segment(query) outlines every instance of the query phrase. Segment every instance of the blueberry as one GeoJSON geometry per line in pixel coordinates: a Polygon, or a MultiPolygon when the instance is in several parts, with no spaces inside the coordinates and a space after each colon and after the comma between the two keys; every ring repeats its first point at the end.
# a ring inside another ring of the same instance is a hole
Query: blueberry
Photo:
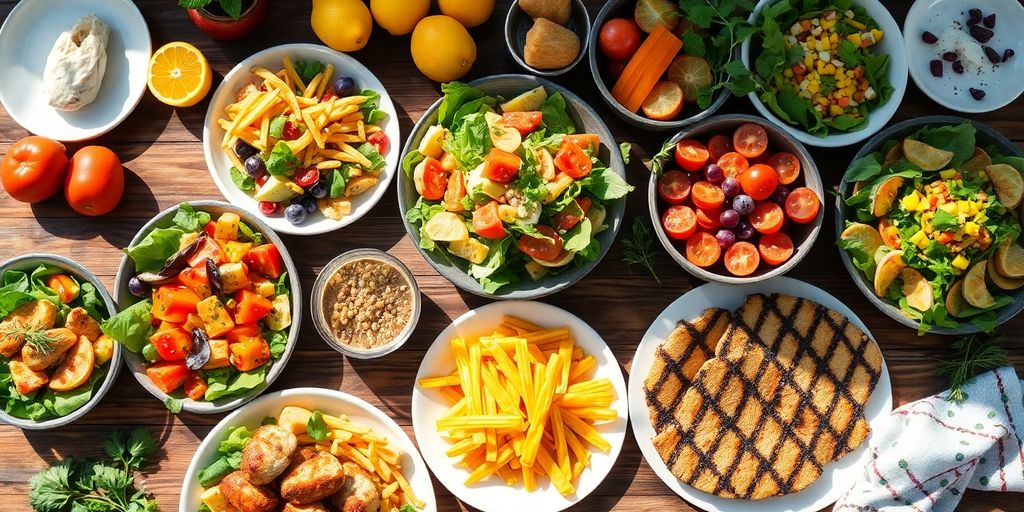
{"type": "Polygon", "coordinates": [[[240,139],[236,142],[234,151],[239,158],[243,161],[259,153],[259,150],[249,144],[243,140],[240,139]]]}
{"type": "Polygon", "coordinates": [[[245,159],[244,165],[246,173],[251,177],[256,177],[266,171],[265,162],[256,154],[245,159]]]}
{"type": "Polygon", "coordinates": [[[298,204],[301,205],[307,214],[316,212],[318,208],[316,199],[309,192],[298,199],[298,204]]]}
{"type": "Polygon", "coordinates": [[[294,225],[299,225],[306,219],[307,213],[304,207],[299,204],[291,204],[285,210],[284,215],[289,222],[294,225]]]}
{"type": "Polygon", "coordinates": [[[779,186],[776,190],[772,198],[774,202],[783,206],[790,192],[788,188],[784,186],[779,186]]]}
{"type": "Polygon", "coordinates": [[[705,176],[708,181],[714,184],[718,184],[722,182],[725,178],[724,172],[721,167],[714,163],[708,165],[705,171],[705,176]]]}
{"type": "Polygon", "coordinates": [[[741,240],[746,240],[752,238],[754,234],[754,229],[750,222],[746,220],[741,220],[741,221],[734,231],[737,238],[741,240]]]}
{"type": "Polygon", "coordinates": [[[755,209],[755,202],[750,196],[742,194],[735,197],[733,201],[733,208],[739,215],[744,216],[748,215],[755,209]]]}
{"type": "Polygon", "coordinates": [[[726,229],[720,229],[716,234],[716,238],[721,249],[726,250],[730,248],[735,244],[737,239],[737,235],[733,231],[726,229]]]}
{"type": "Polygon", "coordinates": [[[719,217],[719,221],[723,227],[728,228],[733,228],[737,226],[740,220],[740,214],[736,211],[731,209],[727,209],[722,212],[719,217]]]}
{"type": "Polygon", "coordinates": [[[339,76],[334,83],[334,89],[336,96],[343,97],[351,96],[356,94],[356,85],[352,77],[346,76],[339,76]]]}
{"type": "Polygon", "coordinates": [[[924,31],[921,36],[923,41],[928,44],[933,44],[938,41],[938,37],[932,33],[928,31],[924,31]]]}
{"type": "Polygon", "coordinates": [[[313,197],[318,199],[322,198],[326,196],[328,192],[328,187],[325,180],[321,179],[309,187],[308,191],[313,197]]]}
{"type": "Polygon", "coordinates": [[[733,197],[740,193],[741,189],[741,185],[737,179],[732,177],[728,177],[721,183],[721,187],[725,196],[729,197],[733,197]]]}
{"type": "Polygon", "coordinates": [[[128,283],[128,289],[131,294],[137,297],[143,297],[147,296],[150,292],[150,287],[144,283],[137,277],[133,276],[128,283]]]}

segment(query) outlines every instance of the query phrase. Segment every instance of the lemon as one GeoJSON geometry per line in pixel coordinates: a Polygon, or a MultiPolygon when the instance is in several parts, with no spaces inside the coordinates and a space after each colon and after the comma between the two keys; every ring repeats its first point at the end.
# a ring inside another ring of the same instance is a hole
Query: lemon
{"type": "Polygon", "coordinates": [[[649,33],[659,24],[664,25],[671,31],[675,29],[680,19],[680,12],[678,6],[668,0],[639,0],[636,5],[634,13],[634,17],[637,23],[643,31],[649,33]]]}
{"type": "Polygon", "coordinates": [[[494,9],[495,0],[438,0],[439,7],[443,15],[449,16],[457,20],[464,26],[468,28],[475,27],[482,24],[488,20],[494,9]]]}
{"type": "Polygon", "coordinates": [[[466,74],[474,63],[477,55],[475,42],[463,25],[453,18],[445,15],[435,15],[424,18],[416,25],[411,38],[411,52],[415,65],[427,77],[438,82],[447,82],[455,80],[466,74]]]}
{"type": "Polygon", "coordinates": [[[160,102],[177,107],[189,107],[201,101],[208,94],[212,81],[212,72],[206,57],[193,45],[183,42],[171,42],[161,47],[152,55],[148,68],[147,84],[150,91],[160,102]]]}
{"type": "Polygon", "coordinates": [[[368,42],[371,34],[373,22],[369,8],[360,0],[313,0],[310,22],[314,32],[323,43],[335,50],[343,52],[353,52],[362,49],[368,42]]]}
{"type": "Polygon", "coordinates": [[[377,24],[391,34],[398,36],[411,33],[418,22],[426,16],[430,7],[430,0],[370,0],[370,9],[377,24]]]}

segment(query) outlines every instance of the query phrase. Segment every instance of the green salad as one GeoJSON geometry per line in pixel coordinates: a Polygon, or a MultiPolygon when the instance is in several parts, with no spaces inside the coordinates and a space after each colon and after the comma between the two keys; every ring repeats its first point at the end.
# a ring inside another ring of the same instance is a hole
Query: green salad
{"type": "Polygon", "coordinates": [[[1017,243],[1021,230],[1019,210],[1024,192],[1024,159],[1005,154],[993,146],[979,147],[974,126],[966,121],[958,125],[940,125],[921,128],[904,139],[887,141],[879,151],[854,161],[843,179],[854,186],[844,201],[847,223],[838,243],[873,286],[875,293],[897,305],[905,316],[918,321],[922,333],[933,327],[956,328],[967,322],[986,332],[996,327],[997,311],[1015,301],[1008,293],[1024,286],[1024,249],[1017,243]]]}

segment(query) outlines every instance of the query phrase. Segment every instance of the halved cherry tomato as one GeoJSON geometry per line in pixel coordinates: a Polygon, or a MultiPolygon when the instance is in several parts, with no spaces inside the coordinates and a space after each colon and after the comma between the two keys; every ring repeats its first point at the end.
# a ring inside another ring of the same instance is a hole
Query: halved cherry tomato
{"type": "Polygon", "coordinates": [[[249,290],[240,290],[236,295],[235,299],[237,304],[234,318],[235,324],[252,324],[257,322],[267,316],[272,309],[272,305],[271,301],[249,290]]]}
{"type": "Polygon", "coordinates": [[[689,206],[676,205],[667,209],[662,218],[662,225],[667,234],[670,238],[682,240],[690,237],[697,230],[696,216],[693,210],[689,206]]]}
{"type": "Polygon", "coordinates": [[[720,259],[721,249],[717,241],[716,237],[706,232],[697,232],[686,241],[686,255],[688,260],[699,267],[707,267],[712,265],[720,259]]]}
{"type": "Polygon", "coordinates": [[[567,207],[554,215],[552,219],[555,225],[559,230],[566,231],[571,229],[583,220],[591,205],[591,198],[585,197],[579,197],[574,200],[582,213],[577,216],[576,209],[567,207]]]}
{"type": "Polygon", "coordinates": [[[530,111],[528,112],[507,112],[502,115],[502,120],[505,125],[514,128],[523,136],[535,131],[542,121],[543,114],[538,111],[530,111]]]}
{"type": "Polygon", "coordinates": [[[253,248],[243,257],[244,263],[253,271],[267,278],[274,279],[280,277],[284,270],[284,264],[279,250],[273,243],[266,243],[253,248]]]}
{"type": "Polygon", "coordinates": [[[563,241],[554,228],[544,225],[537,225],[537,231],[548,238],[535,238],[529,235],[521,235],[517,242],[517,246],[520,251],[534,258],[545,261],[552,261],[556,260],[560,257],[564,245],[563,241]]]}
{"type": "Polygon", "coordinates": [[[563,139],[562,145],[554,157],[554,163],[556,167],[574,179],[580,179],[588,175],[592,169],[592,163],[590,158],[577,143],[570,140],[563,139]]]}
{"type": "Polygon", "coordinates": [[[367,142],[374,146],[377,151],[383,156],[388,151],[390,144],[390,140],[384,131],[377,131],[367,137],[367,142]]]}
{"type": "Polygon", "coordinates": [[[700,181],[692,185],[691,194],[694,204],[699,208],[709,210],[717,208],[723,204],[725,199],[724,193],[721,188],[707,181],[700,181]]]}
{"type": "Polygon", "coordinates": [[[691,172],[697,171],[707,164],[709,157],[709,153],[706,147],[698,141],[690,139],[685,139],[677,142],[675,150],[675,159],[678,166],[685,170],[691,172]]]}
{"type": "Polygon", "coordinates": [[[428,157],[422,163],[423,167],[422,176],[423,180],[422,191],[422,195],[424,199],[433,200],[438,200],[442,199],[447,187],[448,179],[447,173],[443,168],[438,160],[428,157]]]}
{"type": "Polygon", "coordinates": [[[657,187],[659,196],[662,200],[671,205],[677,205],[682,203],[689,197],[691,190],[691,182],[685,173],[677,170],[672,170],[664,173],[658,180],[657,187]]]}
{"type": "Polygon", "coordinates": [[[507,235],[498,213],[498,202],[493,200],[488,203],[478,207],[473,213],[472,220],[473,229],[479,236],[489,239],[502,239],[507,235]]]}
{"type": "Polygon", "coordinates": [[[765,200],[773,195],[779,183],[779,177],[775,169],[767,165],[761,164],[755,164],[739,176],[739,180],[744,192],[752,198],[757,201],[765,200]]]}
{"type": "Polygon", "coordinates": [[[707,146],[709,153],[710,160],[716,162],[725,154],[734,151],[731,140],[725,135],[718,134],[711,137],[707,146]]]}
{"type": "Polygon", "coordinates": [[[165,361],[171,361],[184,360],[188,353],[192,344],[190,335],[181,328],[173,328],[159,331],[150,337],[150,343],[153,345],[161,359],[165,361]]]}
{"type": "Polygon", "coordinates": [[[793,255],[794,247],[792,239],[782,231],[774,233],[763,235],[758,242],[758,247],[761,257],[767,264],[775,266],[780,265],[786,261],[793,255]]]}
{"type": "Polygon", "coordinates": [[[522,165],[522,161],[518,155],[493,147],[484,159],[484,167],[481,174],[483,177],[495,182],[502,183],[509,183],[517,176],[522,165]]]}
{"type": "Polygon", "coordinates": [[[710,209],[698,209],[696,212],[697,225],[704,230],[713,230],[721,226],[721,224],[719,219],[721,214],[721,207],[710,209]]]}
{"type": "Polygon", "coordinates": [[[282,130],[282,140],[295,140],[301,136],[301,131],[297,125],[289,121],[286,121],[282,130]]]}
{"type": "Polygon", "coordinates": [[[307,188],[319,181],[320,177],[319,170],[314,166],[298,170],[293,177],[294,183],[300,187],[307,188]]]}
{"type": "Polygon", "coordinates": [[[721,167],[726,177],[731,177],[735,178],[739,176],[749,168],[749,161],[743,156],[736,152],[728,152],[720,157],[716,162],[719,167],[721,167]]]}
{"type": "Polygon", "coordinates": [[[563,142],[568,141],[575,143],[583,149],[586,150],[596,151],[600,144],[600,140],[598,134],[584,133],[582,134],[577,134],[565,135],[562,140],[563,142]]]}
{"type": "Polygon", "coordinates": [[[819,199],[814,191],[806,187],[799,187],[790,192],[785,202],[785,212],[793,221],[801,224],[812,222],[816,217],[820,208],[820,203],[819,199]]]}
{"type": "Polygon", "coordinates": [[[48,277],[47,282],[47,287],[57,294],[61,302],[66,304],[71,302],[79,296],[80,288],[76,281],[69,276],[64,274],[55,274],[48,277]]]}
{"type": "Polygon", "coordinates": [[[185,381],[190,376],[191,372],[183,361],[164,361],[149,366],[146,370],[147,375],[156,387],[165,393],[170,394],[182,385],[185,381]]]}
{"type": "Polygon", "coordinates": [[[742,241],[736,243],[726,251],[724,261],[726,269],[734,275],[742,277],[749,275],[757,269],[760,261],[758,250],[749,242],[742,241]]]}
{"type": "Polygon", "coordinates": [[[760,233],[765,234],[776,233],[783,225],[785,216],[781,207],[773,201],[759,201],[749,216],[749,220],[754,228],[760,233]]]}
{"type": "Polygon", "coordinates": [[[451,173],[446,190],[443,197],[443,205],[447,211],[458,212],[463,211],[462,199],[467,195],[463,173],[458,171],[451,173]]]}
{"type": "Polygon", "coordinates": [[[773,155],[766,163],[775,169],[778,175],[780,184],[784,185],[788,185],[796,181],[799,176],[801,169],[801,165],[799,159],[793,154],[786,152],[780,152],[773,155]]]}
{"type": "Polygon", "coordinates": [[[751,123],[747,123],[740,126],[733,134],[733,146],[737,152],[747,158],[756,158],[766,151],[768,144],[768,139],[766,131],[761,126],[751,123]]]}
{"type": "Polygon", "coordinates": [[[203,398],[208,388],[207,382],[206,381],[199,372],[192,372],[184,383],[184,392],[187,397],[193,400],[199,400],[203,398]]]}

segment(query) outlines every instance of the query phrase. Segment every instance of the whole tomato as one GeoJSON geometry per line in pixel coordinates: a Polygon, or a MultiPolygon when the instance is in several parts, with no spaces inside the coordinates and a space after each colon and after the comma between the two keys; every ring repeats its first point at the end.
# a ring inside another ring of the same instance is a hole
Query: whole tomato
{"type": "Polygon", "coordinates": [[[607,21],[601,29],[599,36],[599,47],[603,54],[610,59],[624,61],[630,59],[640,46],[641,31],[634,21],[622,18],[618,18],[607,21]]]}
{"type": "Polygon", "coordinates": [[[0,162],[0,179],[6,192],[15,200],[28,203],[37,203],[50,197],[61,187],[68,161],[64,145],[54,140],[38,136],[28,136],[13,144],[0,162]]]}
{"type": "Polygon", "coordinates": [[[88,146],[76,151],[69,164],[65,184],[65,197],[72,208],[83,215],[94,216],[104,215],[114,209],[122,197],[124,188],[124,172],[119,158],[110,149],[99,146],[88,146]]]}

